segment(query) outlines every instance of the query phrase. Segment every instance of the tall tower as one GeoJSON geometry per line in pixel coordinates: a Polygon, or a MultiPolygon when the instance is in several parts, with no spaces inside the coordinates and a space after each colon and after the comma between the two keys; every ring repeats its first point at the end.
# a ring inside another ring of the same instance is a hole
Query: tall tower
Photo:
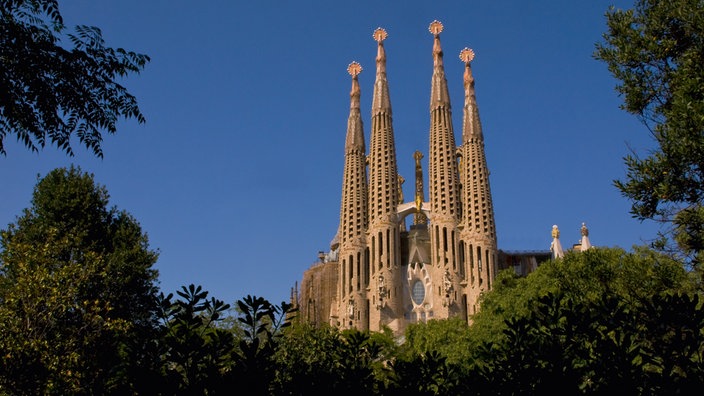
{"type": "Polygon", "coordinates": [[[372,34],[377,44],[376,71],[371,113],[371,130],[369,160],[369,231],[368,240],[370,263],[370,285],[371,289],[369,310],[369,325],[358,327],[363,329],[380,330],[383,325],[395,326],[391,321],[399,317],[403,318],[402,309],[400,258],[400,245],[399,226],[396,213],[399,203],[399,184],[389,91],[386,73],[386,57],[384,43],[388,33],[383,29],[379,28],[372,34]]]}
{"type": "Polygon", "coordinates": [[[371,110],[371,130],[368,143],[369,151],[365,157],[365,142],[360,110],[359,63],[353,62],[347,67],[352,79],[351,101],[345,146],[345,159],[339,229],[329,250],[305,275],[300,287],[305,295],[300,310],[320,322],[329,317],[331,324],[344,329],[379,331],[387,327],[399,336],[409,324],[458,316],[468,319],[477,309],[481,292],[490,290],[499,264],[494,217],[482,132],[470,64],[475,54],[467,48],[459,55],[465,66],[462,142],[459,147],[455,144],[451,107],[440,39],[443,25],[435,20],[428,27],[433,39],[433,61],[429,115],[429,142],[427,184],[421,164],[422,153],[415,151],[415,193],[412,201],[404,203],[401,188],[403,180],[398,171],[384,43],[388,33],[379,27],[372,35],[377,44],[376,69],[371,110]],[[404,217],[412,215],[414,223],[406,230],[404,217]]]}
{"type": "Polygon", "coordinates": [[[470,315],[478,309],[477,301],[482,292],[490,289],[496,272],[497,246],[494,216],[489,180],[489,174],[486,162],[482,129],[476,99],[473,77],[470,64],[474,57],[474,52],[466,47],[460,54],[460,59],[465,63],[464,80],[465,99],[464,104],[461,155],[461,172],[463,206],[459,246],[460,252],[460,266],[466,271],[462,274],[466,285],[467,301],[463,302],[470,315]]]}
{"type": "Polygon", "coordinates": [[[434,36],[433,53],[433,68],[430,107],[429,188],[429,199],[431,206],[430,224],[431,254],[433,266],[433,279],[442,284],[436,289],[444,301],[443,306],[437,308],[436,316],[447,317],[460,312],[457,303],[460,286],[459,269],[457,265],[457,228],[461,212],[457,158],[457,152],[453,130],[451,108],[446,77],[443,64],[443,55],[439,36],[444,26],[436,20],[429,25],[429,32],[434,36]]]}
{"type": "Polygon", "coordinates": [[[345,147],[345,161],[343,176],[342,198],[340,212],[340,223],[338,232],[339,240],[339,259],[340,267],[338,272],[339,278],[338,303],[338,320],[343,327],[352,327],[358,325],[362,317],[363,311],[359,309],[366,304],[362,291],[366,289],[369,280],[365,278],[364,272],[367,260],[365,256],[366,244],[366,236],[368,225],[368,205],[366,159],[366,148],[364,140],[363,125],[360,110],[360,98],[361,94],[358,77],[363,68],[356,62],[352,62],[348,67],[348,72],[352,77],[352,86],[350,96],[350,113],[348,119],[345,147]]]}

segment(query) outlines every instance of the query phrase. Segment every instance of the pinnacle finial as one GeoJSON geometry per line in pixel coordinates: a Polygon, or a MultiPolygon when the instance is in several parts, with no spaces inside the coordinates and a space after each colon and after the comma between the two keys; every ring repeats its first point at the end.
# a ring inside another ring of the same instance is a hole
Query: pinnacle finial
{"type": "Polygon", "coordinates": [[[430,33],[434,35],[434,36],[438,36],[443,30],[443,26],[441,22],[434,20],[434,21],[430,23],[429,28],[430,33]]]}
{"type": "Polygon", "coordinates": [[[363,69],[361,65],[358,62],[354,61],[349,64],[347,68],[347,72],[353,77],[357,76],[361,73],[363,69]]]}
{"type": "Polygon", "coordinates": [[[588,236],[589,234],[588,228],[587,228],[585,223],[583,221],[581,228],[581,235],[584,236],[588,236]]]}
{"type": "Polygon", "coordinates": [[[386,30],[380,27],[379,27],[374,31],[373,36],[374,40],[378,42],[379,43],[383,42],[388,36],[386,30]]]}
{"type": "Polygon", "coordinates": [[[552,228],[552,237],[555,238],[559,238],[560,233],[557,225],[553,225],[552,228]]]}
{"type": "Polygon", "coordinates": [[[358,62],[354,61],[348,65],[347,69],[348,73],[352,76],[352,87],[350,93],[350,98],[351,100],[350,105],[350,109],[359,109],[360,103],[360,95],[361,93],[359,85],[358,76],[362,70],[362,66],[358,62]]]}
{"type": "Polygon", "coordinates": [[[465,95],[472,95],[472,92],[468,89],[473,89],[474,81],[472,76],[470,63],[471,63],[475,56],[475,54],[473,50],[467,47],[460,51],[459,57],[461,61],[465,64],[464,80],[465,88],[465,95]]]}
{"type": "Polygon", "coordinates": [[[460,60],[466,64],[468,64],[474,59],[475,55],[474,51],[471,49],[466,47],[460,52],[459,56],[460,60]]]}

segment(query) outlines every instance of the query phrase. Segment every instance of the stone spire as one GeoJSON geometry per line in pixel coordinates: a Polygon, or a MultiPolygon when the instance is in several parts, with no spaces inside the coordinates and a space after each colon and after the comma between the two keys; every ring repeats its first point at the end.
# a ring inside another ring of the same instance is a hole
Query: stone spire
{"type": "Polygon", "coordinates": [[[415,193],[414,200],[415,206],[414,225],[427,225],[427,218],[421,209],[425,198],[423,179],[423,172],[421,162],[423,156],[420,151],[414,151],[415,169],[415,193]]]}
{"type": "Polygon", "coordinates": [[[464,88],[464,93],[463,132],[463,142],[470,141],[473,137],[483,141],[482,129],[476,100],[475,85],[475,81],[472,72],[471,63],[475,56],[474,50],[465,47],[460,53],[460,59],[465,65],[465,69],[463,78],[464,88]]]}
{"type": "Polygon", "coordinates": [[[466,48],[460,52],[460,60],[465,64],[464,77],[464,97],[462,135],[462,144],[459,150],[461,158],[460,165],[462,208],[462,216],[460,226],[460,248],[464,259],[462,267],[465,271],[465,279],[470,286],[468,290],[469,300],[473,305],[483,291],[490,289],[496,273],[497,242],[491,192],[489,182],[489,173],[485,155],[483,136],[477,103],[471,65],[475,55],[472,49],[466,48]]]}
{"type": "Polygon", "coordinates": [[[369,161],[370,183],[370,226],[386,225],[390,222],[396,222],[394,218],[399,201],[398,186],[398,175],[389,91],[386,75],[386,57],[383,43],[387,36],[385,29],[377,28],[373,36],[378,44],[378,52],[376,60],[376,77],[374,85],[374,95],[372,103],[372,113],[369,161]]]}
{"type": "MultiPolygon", "coordinates": [[[[338,312],[346,316],[339,318],[341,324],[348,324],[356,318],[354,310],[355,302],[351,304],[352,315],[348,315],[350,303],[353,299],[354,293],[362,287],[361,281],[363,276],[360,272],[361,264],[366,246],[366,234],[368,227],[368,205],[366,159],[366,152],[360,108],[360,91],[358,76],[363,68],[356,62],[352,62],[348,67],[348,72],[352,77],[352,88],[350,94],[350,112],[348,120],[345,148],[345,163],[343,173],[342,199],[340,212],[339,239],[339,259],[341,264],[338,273],[339,281],[338,302],[344,302],[344,307],[338,307],[338,312]]],[[[357,307],[364,305],[357,301],[357,307]]]]}
{"type": "Polygon", "coordinates": [[[358,80],[358,76],[361,72],[362,68],[360,64],[356,62],[351,62],[347,69],[352,78],[352,86],[350,94],[350,114],[348,118],[348,125],[346,138],[345,153],[347,154],[350,150],[357,149],[361,149],[362,153],[366,153],[363,131],[363,126],[360,109],[360,102],[361,92],[358,80]]]}
{"type": "Polygon", "coordinates": [[[429,30],[434,37],[433,52],[433,61],[434,65],[431,89],[431,111],[434,107],[441,106],[445,106],[449,107],[450,102],[446,78],[445,76],[443,62],[443,52],[441,47],[439,35],[443,30],[443,24],[436,20],[431,23],[429,27],[429,30]]]}
{"type": "Polygon", "coordinates": [[[585,224],[586,223],[582,223],[581,230],[580,252],[581,251],[585,251],[591,248],[592,246],[589,239],[589,233],[588,229],[585,224]]]}
{"type": "Polygon", "coordinates": [[[429,25],[429,30],[434,37],[433,54],[433,69],[430,106],[429,171],[429,199],[431,206],[431,215],[430,219],[434,257],[438,260],[441,267],[456,263],[455,256],[456,237],[455,233],[461,210],[459,192],[458,167],[456,157],[456,147],[451,116],[451,109],[446,78],[443,65],[443,53],[441,48],[439,36],[443,29],[443,25],[439,21],[434,21],[429,25]]]}
{"type": "Polygon", "coordinates": [[[378,28],[373,32],[373,37],[378,43],[377,49],[376,66],[376,77],[374,87],[372,109],[373,114],[380,111],[391,113],[391,109],[388,82],[386,75],[386,55],[383,43],[388,36],[387,32],[383,28],[378,28]]]}
{"type": "Polygon", "coordinates": [[[462,195],[464,205],[462,213],[462,223],[463,229],[471,233],[472,237],[484,240],[492,250],[496,250],[496,236],[494,214],[489,179],[489,173],[485,155],[483,135],[475,93],[474,80],[471,69],[471,63],[475,55],[471,49],[465,48],[460,53],[460,58],[465,65],[464,80],[464,97],[462,142],[461,153],[462,159],[461,180],[463,188],[462,195]]]}
{"type": "MultiPolygon", "coordinates": [[[[379,290],[377,283],[383,278],[387,284],[401,284],[400,268],[400,236],[397,218],[397,209],[400,202],[399,183],[389,90],[386,72],[386,55],[383,42],[387,37],[387,32],[381,28],[377,28],[372,35],[377,44],[376,73],[371,113],[370,151],[368,156],[369,174],[369,231],[368,235],[369,253],[369,277],[371,290],[379,290]]],[[[386,318],[402,314],[402,293],[389,294],[388,296],[373,296],[367,304],[370,308],[368,324],[372,330],[378,330],[384,325],[389,324],[386,318]],[[395,314],[385,315],[389,310],[395,314]]],[[[362,330],[367,326],[361,326],[362,330]]]]}
{"type": "Polygon", "coordinates": [[[553,239],[551,244],[550,249],[553,254],[553,259],[560,258],[564,257],[564,253],[561,244],[559,240],[560,233],[557,225],[552,225],[552,237],[553,239]]]}
{"type": "Polygon", "coordinates": [[[350,113],[348,119],[345,149],[345,163],[343,173],[343,180],[340,230],[339,235],[341,248],[345,249],[351,245],[359,244],[364,246],[368,224],[367,176],[366,167],[366,149],[364,140],[363,125],[360,110],[360,98],[361,94],[358,80],[358,76],[363,68],[356,62],[352,62],[348,67],[348,71],[352,78],[352,88],[350,94],[350,113]]]}

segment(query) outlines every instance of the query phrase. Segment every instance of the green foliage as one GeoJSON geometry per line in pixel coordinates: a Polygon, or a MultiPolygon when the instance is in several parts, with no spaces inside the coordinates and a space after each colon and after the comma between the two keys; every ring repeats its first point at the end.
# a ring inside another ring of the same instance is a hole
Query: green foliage
{"type": "Polygon", "coordinates": [[[409,325],[405,333],[405,341],[403,345],[403,354],[414,356],[426,356],[426,358],[433,358],[427,354],[432,352],[436,352],[443,356],[450,364],[456,364],[460,362],[465,361],[470,357],[469,350],[470,352],[469,328],[465,320],[459,316],[442,320],[431,320],[426,323],[418,323],[409,325]]]}
{"type": "MultiPolygon", "coordinates": [[[[468,383],[467,379],[460,370],[460,366],[456,364],[450,364],[440,352],[434,351],[423,353],[414,354],[409,357],[401,358],[394,360],[391,367],[393,371],[391,391],[387,394],[410,395],[446,395],[465,394],[468,383]]],[[[455,345],[449,342],[448,346],[455,345]]],[[[457,345],[458,349],[462,347],[457,345]]]]}
{"type": "Polygon", "coordinates": [[[36,184],[30,207],[0,235],[0,351],[0,388],[15,394],[55,394],[108,393],[119,390],[128,380],[120,377],[126,366],[136,363],[134,359],[121,355],[123,348],[146,334],[153,324],[157,273],[152,267],[157,258],[157,253],[149,249],[147,238],[136,221],[128,213],[107,207],[109,197],[105,188],[94,183],[93,176],[73,167],[53,170],[36,184]]]}
{"type": "Polygon", "coordinates": [[[158,346],[161,379],[148,384],[149,388],[144,390],[146,394],[182,395],[203,394],[214,394],[219,389],[223,388],[232,368],[233,355],[235,347],[235,340],[232,333],[215,325],[224,318],[222,314],[229,308],[228,304],[212,297],[208,300],[208,292],[192,284],[176,292],[180,298],[173,301],[173,294],[159,296],[161,309],[162,333],[158,346]]]}
{"type": "Polygon", "coordinates": [[[672,393],[677,394],[695,394],[704,384],[703,356],[704,352],[704,311],[697,298],[684,295],[656,295],[635,308],[614,293],[607,293],[598,300],[576,300],[565,295],[550,293],[540,298],[529,315],[508,320],[505,342],[484,345],[477,354],[483,362],[477,373],[482,378],[477,394],[503,395],[556,393],[561,394],[615,394],[646,395],[672,393]]]}
{"type": "Polygon", "coordinates": [[[339,375],[335,351],[343,341],[338,329],[329,326],[315,327],[309,324],[297,322],[285,331],[278,349],[274,357],[275,364],[278,367],[274,384],[275,388],[274,394],[307,395],[317,392],[322,394],[333,392],[337,386],[339,375]]]}
{"type": "Polygon", "coordinates": [[[286,330],[276,353],[274,362],[277,368],[276,378],[272,394],[300,395],[317,394],[360,394],[365,395],[384,394],[389,381],[390,374],[387,363],[393,358],[395,347],[390,333],[373,333],[350,330],[341,331],[329,326],[316,327],[305,323],[298,323],[286,330]]]}
{"type": "Polygon", "coordinates": [[[105,46],[101,31],[97,27],[77,26],[76,33],[67,35],[72,47],[64,47],[60,42],[65,29],[57,0],[0,0],[0,93],[0,154],[5,154],[4,138],[13,135],[29,149],[36,151],[47,143],[54,144],[69,155],[73,155],[70,139],[74,136],[97,156],[102,157],[102,131],[112,134],[116,132],[117,121],[121,118],[136,118],[139,123],[146,122],[135,99],[118,81],[130,73],[139,73],[150,59],[146,55],[105,46]]]}
{"type": "Polygon", "coordinates": [[[237,302],[240,313],[239,320],[244,336],[239,342],[239,347],[234,357],[236,368],[233,372],[233,382],[247,389],[251,395],[268,395],[276,374],[274,362],[274,357],[283,336],[283,331],[290,327],[296,310],[291,304],[284,302],[277,306],[263,298],[249,295],[237,302]]]}
{"type": "Polygon", "coordinates": [[[346,393],[354,392],[356,394],[366,395],[379,394],[382,384],[380,380],[385,377],[383,363],[385,362],[382,346],[371,337],[369,332],[365,332],[349,329],[342,332],[342,342],[334,352],[338,367],[339,381],[335,391],[346,393]]]}
{"type": "Polygon", "coordinates": [[[473,324],[470,329],[470,337],[472,346],[500,341],[504,336],[503,332],[509,320],[528,315],[532,311],[534,303],[541,297],[550,293],[563,294],[569,299],[579,302],[599,301],[606,295],[614,294],[629,305],[636,306],[648,300],[651,296],[669,292],[692,292],[695,284],[680,262],[667,255],[642,247],[635,247],[631,253],[619,248],[595,248],[582,252],[568,252],[564,258],[544,263],[526,278],[518,278],[509,271],[500,273],[492,291],[485,294],[481,303],[483,308],[472,318],[473,324]]]}
{"type": "MultiPolygon", "coordinates": [[[[506,320],[517,315],[526,315],[529,311],[528,302],[539,295],[555,288],[555,282],[548,278],[542,278],[538,281],[532,281],[540,276],[536,272],[532,273],[530,279],[518,277],[513,270],[505,270],[498,273],[491,291],[483,294],[480,301],[481,309],[471,318],[472,324],[468,337],[471,350],[483,343],[499,341],[503,336],[503,331],[506,327],[506,320]]],[[[546,264],[542,264],[538,269],[544,268],[546,264]]]]}
{"type": "Polygon", "coordinates": [[[611,9],[607,14],[608,29],[603,42],[597,45],[595,57],[606,63],[611,73],[621,83],[616,87],[624,101],[622,108],[638,117],[650,130],[658,146],[647,157],[641,158],[635,153],[626,156],[627,174],[624,180],[614,181],[621,193],[632,201],[631,214],[640,220],[653,219],[667,225],[664,235],[673,237],[681,253],[695,265],[701,262],[704,245],[704,209],[701,204],[704,197],[704,167],[701,162],[704,157],[704,4],[699,0],[636,0],[634,9],[626,10],[611,9]]]}

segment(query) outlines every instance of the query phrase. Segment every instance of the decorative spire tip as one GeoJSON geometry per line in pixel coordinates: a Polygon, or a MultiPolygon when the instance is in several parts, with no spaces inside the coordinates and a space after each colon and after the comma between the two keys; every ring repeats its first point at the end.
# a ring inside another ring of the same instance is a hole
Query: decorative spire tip
{"type": "Polygon", "coordinates": [[[443,30],[443,25],[440,21],[435,20],[434,21],[430,23],[429,28],[430,33],[434,35],[434,36],[438,36],[443,30]]]}
{"type": "Polygon", "coordinates": [[[354,61],[349,64],[347,68],[347,72],[353,77],[355,77],[361,73],[363,69],[361,65],[358,62],[354,61]]]}
{"type": "Polygon", "coordinates": [[[388,36],[386,30],[380,27],[379,27],[374,31],[373,36],[374,40],[378,42],[379,43],[383,42],[388,36]]]}
{"type": "Polygon", "coordinates": [[[466,64],[468,64],[474,59],[475,55],[474,51],[471,49],[466,47],[460,52],[459,56],[460,60],[461,60],[466,64]]]}

